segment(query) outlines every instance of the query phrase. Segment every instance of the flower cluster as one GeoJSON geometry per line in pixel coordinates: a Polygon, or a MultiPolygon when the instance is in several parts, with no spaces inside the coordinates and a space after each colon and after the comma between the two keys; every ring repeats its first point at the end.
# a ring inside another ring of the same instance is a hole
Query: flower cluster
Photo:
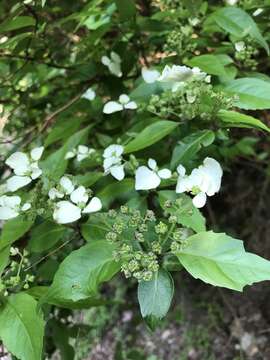
{"type": "Polygon", "coordinates": [[[22,205],[21,204],[21,198],[18,196],[10,196],[4,195],[0,197],[0,220],[8,220],[16,217],[22,213],[30,209],[31,208],[31,204],[27,202],[22,205]]]}
{"type": "Polygon", "coordinates": [[[14,192],[30,183],[34,180],[41,176],[42,171],[39,167],[38,162],[43,154],[44,147],[39,147],[33,149],[30,153],[30,157],[28,154],[21,152],[16,152],[11,155],[5,162],[13,171],[15,175],[9,178],[6,183],[6,188],[7,192],[14,192]]]}
{"type": "Polygon", "coordinates": [[[157,188],[160,185],[161,179],[169,179],[172,175],[171,171],[170,170],[165,168],[160,170],[159,169],[157,165],[157,162],[153,159],[149,159],[148,162],[148,167],[144,166],[140,166],[136,171],[135,176],[135,189],[138,190],[148,190],[157,188]]]}
{"type": "Polygon", "coordinates": [[[196,197],[193,198],[193,203],[195,207],[200,208],[204,206],[206,202],[208,196],[212,196],[220,190],[222,176],[223,172],[221,167],[219,163],[213,158],[208,157],[204,159],[202,166],[201,164],[198,168],[193,169],[190,175],[186,175],[186,169],[180,164],[177,169],[179,175],[177,184],[176,189],[176,193],[189,192],[196,197]]]}
{"type": "Polygon", "coordinates": [[[76,157],[77,161],[80,162],[85,159],[89,157],[96,152],[96,150],[92,148],[90,148],[84,145],[80,145],[76,148],[72,149],[72,150],[67,152],[65,156],[65,159],[70,159],[76,157]]]}
{"type": "Polygon", "coordinates": [[[78,186],[77,189],[68,176],[63,176],[60,180],[58,187],[51,188],[48,194],[50,199],[54,201],[58,199],[66,199],[64,200],[58,201],[54,204],[54,208],[53,217],[56,222],[60,224],[65,224],[73,222],[81,218],[82,215],[92,213],[101,210],[102,206],[100,199],[97,197],[92,197],[90,201],[89,200],[91,196],[91,191],[86,189],[84,186],[78,186]]]}

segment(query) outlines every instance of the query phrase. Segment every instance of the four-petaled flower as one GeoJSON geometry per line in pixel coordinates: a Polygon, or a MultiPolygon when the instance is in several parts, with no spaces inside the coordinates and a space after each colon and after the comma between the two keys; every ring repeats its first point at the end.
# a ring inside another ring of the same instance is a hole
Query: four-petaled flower
{"type": "Polygon", "coordinates": [[[102,56],[101,61],[103,65],[107,66],[110,72],[114,75],[118,77],[122,77],[121,64],[121,60],[120,56],[116,53],[112,51],[110,54],[110,58],[107,56],[102,56]]]}
{"type": "Polygon", "coordinates": [[[169,179],[172,175],[170,170],[165,168],[160,170],[158,169],[156,161],[153,159],[149,159],[148,162],[148,167],[146,166],[141,166],[136,170],[135,177],[135,189],[138,190],[148,190],[157,188],[160,185],[161,179],[169,179]]]}
{"type": "Polygon", "coordinates": [[[38,161],[41,157],[44,149],[44,147],[40,147],[32,149],[30,156],[22,152],[15,152],[6,160],[6,164],[13,169],[15,175],[7,180],[7,191],[15,192],[17,190],[25,186],[31,182],[31,181],[36,179],[42,174],[42,170],[38,167],[38,161]]]}
{"type": "Polygon", "coordinates": [[[203,165],[201,165],[197,168],[193,169],[190,175],[186,175],[186,169],[180,164],[177,169],[179,175],[177,184],[176,189],[176,193],[189,192],[195,196],[192,201],[195,207],[200,208],[204,206],[206,202],[208,196],[212,196],[220,190],[222,176],[223,172],[221,167],[219,163],[213,158],[208,157],[203,160],[203,165]]]}
{"type": "Polygon", "coordinates": [[[28,210],[32,207],[30,203],[25,203],[22,207],[21,204],[21,198],[18,196],[8,196],[4,195],[0,197],[0,220],[8,220],[17,217],[20,213],[28,210]]]}
{"type": "Polygon", "coordinates": [[[83,145],[79,145],[77,149],[75,148],[72,150],[67,152],[65,156],[65,159],[70,159],[75,157],[76,156],[78,162],[80,162],[88,157],[90,157],[94,152],[95,154],[95,149],[87,147],[88,146],[83,145]]]}
{"type": "Polygon", "coordinates": [[[103,109],[103,113],[108,114],[124,110],[124,109],[128,109],[132,110],[137,109],[137,105],[135,101],[130,101],[129,95],[123,94],[119,96],[119,102],[115,101],[110,101],[107,103],[105,105],[103,109]]]}
{"type": "Polygon", "coordinates": [[[113,177],[120,181],[124,179],[125,174],[124,171],[124,166],[122,163],[122,155],[124,151],[124,147],[120,145],[114,144],[113,144],[109,146],[104,150],[103,157],[104,158],[103,165],[105,174],[106,174],[110,173],[113,177]]]}

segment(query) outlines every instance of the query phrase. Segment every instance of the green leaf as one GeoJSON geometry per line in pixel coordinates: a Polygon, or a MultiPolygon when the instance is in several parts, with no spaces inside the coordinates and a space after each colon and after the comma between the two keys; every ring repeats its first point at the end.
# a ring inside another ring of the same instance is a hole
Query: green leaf
{"type": "Polygon", "coordinates": [[[104,175],[102,172],[87,172],[86,174],[74,176],[74,180],[80,185],[87,187],[89,187],[96,183],[97,181],[101,179],[104,175]]]}
{"type": "Polygon", "coordinates": [[[119,199],[127,200],[129,198],[136,196],[137,192],[135,191],[135,187],[134,180],[130,178],[126,178],[120,182],[115,182],[115,181],[104,188],[104,189],[97,193],[97,195],[101,200],[103,207],[103,208],[107,208],[114,200],[119,199]]]}
{"type": "Polygon", "coordinates": [[[98,289],[99,285],[111,279],[120,269],[120,264],[115,262],[113,255],[113,251],[115,250],[115,246],[105,241],[95,241],[97,242],[92,242],[82,247],[78,250],[73,251],[61,264],[56,274],[52,285],[49,290],[47,295],[41,301],[61,306],[71,305],[77,302],[85,300],[96,300],[98,297],[98,289]]]}
{"type": "Polygon", "coordinates": [[[205,219],[198,209],[194,206],[191,199],[188,195],[184,194],[176,194],[175,191],[165,190],[158,192],[159,200],[161,207],[167,212],[171,215],[175,215],[177,218],[177,222],[182,225],[190,228],[197,232],[206,231],[205,224],[205,219]],[[178,207],[177,205],[170,207],[165,207],[165,201],[169,200],[174,203],[176,199],[180,200],[180,204],[178,207]]]}
{"type": "Polygon", "coordinates": [[[34,222],[34,219],[26,219],[25,216],[19,216],[16,218],[8,221],[4,224],[1,235],[0,240],[0,251],[20,238],[30,229],[34,222]]]}
{"type": "Polygon", "coordinates": [[[194,67],[198,67],[203,71],[209,74],[213,75],[222,76],[226,77],[226,71],[225,71],[223,63],[221,61],[218,56],[205,54],[207,55],[202,55],[194,57],[186,63],[190,66],[194,67]]]}
{"type": "Polygon", "coordinates": [[[217,115],[219,119],[220,119],[229,127],[238,127],[253,128],[270,132],[270,128],[267,127],[264,123],[257,119],[252,117],[252,116],[247,115],[237,112],[234,111],[220,110],[217,115]]]}
{"type": "Polygon", "coordinates": [[[255,78],[243,78],[237,79],[232,81],[228,83],[224,89],[227,93],[233,96],[237,95],[238,98],[234,101],[234,105],[240,108],[250,110],[262,109],[266,109],[270,108],[270,82],[261,79],[255,78]]]}
{"type": "Polygon", "coordinates": [[[104,240],[107,233],[111,231],[112,231],[112,227],[115,221],[115,220],[107,215],[107,213],[98,213],[96,214],[91,214],[88,221],[81,226],[81,232],[83,236],[86,241],[91,241],[104,240]]]}
{"type": "Polygon", "coordinates": [[[18,16],[14,18],[6,21],[0,25],[0,32],[7,32],[20,29],[26,27],[33,26],[35,25],[35,21],[32,17],[28,16],[18,16]]]}
{"type": "Polygon", "coordinates": [[[250,285],[258,281],[270,280],[270,262],[254,254],[245,251],[242,241],[233,238],[223,233],[216,233],[209,231],[199,233],[188,238],[181,251],[176,254],[183,267],[193,276],[215,286],[219,286],[239,291],[241,291],[245,285],[250,285]]]}
{"type": "Polygon", "coordinates": [[[171,161],[171,168],[174,169],[180,164],[185,165],[191,160],[192,160],[195,154],[200,150],[202,146],[206,147],[212,144],[215,138],[215,134],[210,130],[202,130],[191,134],[180,140],[178,145],[174,149],[171,161]]]}
{"type": "Polygon", "coordinates": [[[243,10],[239,8],[230,6],[230,7],[221,8],[214,13],[212,17],[219,26],[226,31],[232,35],[238,38],[242,38],[247,36],[247,35],[254,39],[259,44],[266,50],[267,54],[269,54],[269,47],[267,43],[260,32],[260,31],[256,24],[250,15],[243,10]]]}
{"type": "Polygon", "coordinates": [[[47,250],[51,248],[61,240],[65,234],[65,233],[70,231],[66,227],[58,225],[50,221],[46,221],[38,225],[33,228],[30,235],[31,235],[28,246],[28,250],[32,252],[42,252],[47,250]]]}
{"type": "Polygon", "coordinates": [[[0,337],[5,347],[17,358],[23,360],[41,360],[42,354],[43,340],[44,328],[45,324],[41,312],[38,312],[37,307],[37,302],[29,295],[25,293],[19,293],[10,296],[0,308],[0,337]]]}
{"type": "Polygon", "coordinates": [[[67,167],[68,161],[64,158],[67,152],[72,150],[78,145],[86,140],[89,131],[92,126],[88,126],[71,136],[64,145],[64,146],[55,152],[54,152],[44,160],[41,164],[42,169],[48,174],[52,175],[54,179],[61,177],[65,172],[67,167]]]}
{"type": "Polygon", "coordinates": [[[172,121],[162,120],[154,123],[148,126],[132,140],[125,146],[125,153],[128,153],[135,152],[144,148],[148,147],[157,142],[172,132],[179,124],[172,121]]]}
{"type": "Polygon", "coordinates": [[[140,306],[141,314],[147,321],[151,327],[155,326],[159,320],[166,316],[172,301],[174,291],[174,287],[173,280],[171,276],[166,270],[161,269],[155,273],[153,279],[149,281],[141,281],[138,286],[138,298],[140,306]]]}
{"type": "Polygon", "coordinates": [[[128,20],[136,15],[136,9],[135,2],[132,0],[124,0],[126,1],[120,0],[115,0],[116,5],[120,15],[120,18],[125,21],[126,20],[128,20]]]}
{"type": "Polygon", "coordinates": [[[2,274],[4,269],[5,269],[8,264],[9,261],[10,247],[9,246],[5,247],[6,248],[0,250],[0,278],[2,274]]]}

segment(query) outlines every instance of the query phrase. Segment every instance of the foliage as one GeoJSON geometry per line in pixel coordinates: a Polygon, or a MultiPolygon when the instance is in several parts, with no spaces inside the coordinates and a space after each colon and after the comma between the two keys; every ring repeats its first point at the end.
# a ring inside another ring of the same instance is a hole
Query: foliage
{"type": "Polygon", "coordinates": [[[174,280],[185,270],[192,276],[209,284],[240,291],[247,285],[270,279],[270,261],[244,250],[243,242],[223,233],[218,224],[212,230],[208,220],[214,207],[207,211],[212,197],[220,191],[223,172],[230,171],[232,163],[242,157],[268,161],[270,153],[257,151],[259,141],[269,135],[267,110],[270,106],[270,83],[266,70],[269,64],[269,24],[270,6],[268,1],[241,1],[117,0],[60,1],[48,0],[11,1],[0,3],[0,126],[1,144],[0,214],[1,224],[0,247],[0,338],[5,348],[18,359],[37,360],[49,357],[58,348],[63,359],[73,359],[76,350],[69,343],[70,332],[69,315],[78,309],[87,309],[119,301],[119,289],[114,288],[115,277],[119,288],[124,281],[138,288],[138,302],[142,317],[153,330],[169,311],[174,292],[174,280]]]}

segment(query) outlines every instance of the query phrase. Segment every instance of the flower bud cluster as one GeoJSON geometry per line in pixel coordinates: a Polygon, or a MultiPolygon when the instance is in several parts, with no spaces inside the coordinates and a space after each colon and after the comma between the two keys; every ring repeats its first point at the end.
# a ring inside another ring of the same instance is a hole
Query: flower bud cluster
{"type": "Polygon", "coordinates": [[[235,59],[239,62],[240,62],[243,67],[252,70],[256,70],[258,65],[258,61],[256,59],[259,53],[259,51],[254,43],[250,41],[248,42],[244,41],[246,42],[239,42],[235,44],[235,50],[236,48],[235,55],[235,59]]]}

